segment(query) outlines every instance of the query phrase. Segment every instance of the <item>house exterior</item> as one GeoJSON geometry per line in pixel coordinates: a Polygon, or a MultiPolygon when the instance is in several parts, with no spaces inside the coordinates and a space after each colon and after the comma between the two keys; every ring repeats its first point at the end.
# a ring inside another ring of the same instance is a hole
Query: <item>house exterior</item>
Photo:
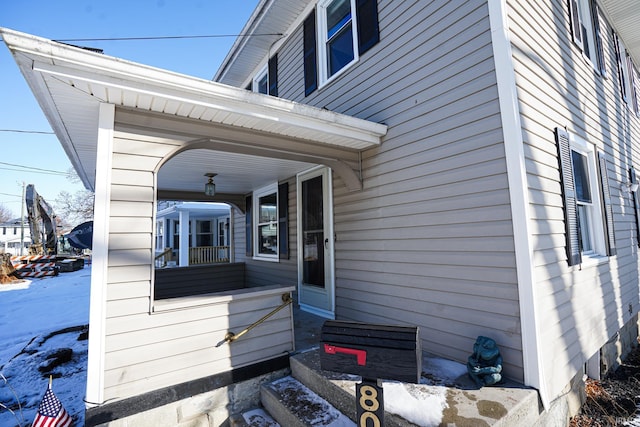
{"type": "Polygon", "coordinates": [[[155,241],[156,267],[197,265],[224,262],[232,262],[230,255],[230,208],[227,204],[213,203],[176,203],[157,212],[155,222],[155,241]],[[188,224],[187,233],[181,233],[181,224],[188,224]]]}
{"type": "Polygon", "coordinates": [[[0,224],[0,252],[9,253],[13,255],[21,255],[21,248],[22,250],[22,254],[27,254],[31,241],[29,224],[25,221],[22,225],[19,217],[0,224]]]}
{"type": "MultiPolygon", "coordinates": [[[[105,414],[163,392],[184,403],[195,394],[219,388],[219,375],[245,368],[257,376],[283,368],[277,356],[292,349],[286,318],[275,319],[268,332],[257,332],[241,347],[210,348],[225,328],[212,329],[205,321],[214,315],[217,324],[247,325],[250,321],[226,314],[218,302],[259,296],[245,305],[268,307],[282,291],[295,290],[301,308],[324,317],[365,322],[418,325],[425,351],[464,362],[478,334],[494,338],[502,351],[505,376],[538,390],[545,411],[559,410],[579,388],[584,373],[594,376],[613,367],[638,338],[639,285],[638,256],[640,221],[635,171],[640,143],[640,42],[639,11],[632,0],[393,2],[389,0],[262,0],[242,33],[275,35],[238,38],[212,82],[204,82],[6,30],[1,32],[86,186],[96,191],[91,320],[87,414],[105,414]],[[202,200],[203,174],[214,169],[218,191],[212,200],[231,204],[233,265],[241,265],[246,288],[238,294],[161,299],[154,298],[153,251],[156,200],[202,200]],[[197,325],[188,335],[177,324],[197,325]]],[[[213,411],[193,404],[191,416],[213,411]]],[[[238,409],[231,404],[222,413],[238,409]]]]}

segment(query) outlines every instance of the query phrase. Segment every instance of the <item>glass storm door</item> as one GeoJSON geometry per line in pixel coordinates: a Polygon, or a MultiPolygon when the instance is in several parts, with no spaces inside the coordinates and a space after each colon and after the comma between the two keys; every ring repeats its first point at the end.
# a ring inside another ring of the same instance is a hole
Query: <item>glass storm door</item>
{"type": "Polygon", "coordinates": [[[334,246],[331,201],[330,170],[326,168],[320,168],[298,175],[297,187],[298,213],[298,265],[299,303],[302,309],[329,318],[334,318],[334,246]]]}

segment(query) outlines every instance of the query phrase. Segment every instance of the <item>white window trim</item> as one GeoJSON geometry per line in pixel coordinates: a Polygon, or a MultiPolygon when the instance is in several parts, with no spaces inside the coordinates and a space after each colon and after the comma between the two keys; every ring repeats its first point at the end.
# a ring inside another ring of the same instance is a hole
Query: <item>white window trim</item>
{"type": "Polygon", "coordinates": [[[596,44],[596,38],[595,29],[592,21],[598,17],[593,17],[593,11],[591,7],[590,0],[577,0],[578,8],[578,12],[580,16],[579,26],[586,26],[586,34],[583,34],[582,46],[581,49],[582,56],[599,74],[598,63],[598,48],[596,44]],[[587,55],[585,45],[589,47],[589,52],[592,57],[587,55]]]}
{"type": "Polygon", "coordinates": [[[266,94],[270,93],[269,92],[268,70],[268,64],[267,62],[254,77],[252,81],[252,91],[257,93],[258,91],[259,85],[259,81],[265,77],[267,77],[267,90],[266,94]]]}
{"type": "Polygon", "coordinates": [[[594,263],[607,259],[607,253],[605,237],[602,194],[600,186],[600,179],[598,173],[598,167],[597,152],[595,146],[569,131],[569,144],[570,150],[575,151],[586,156],[588,165],[588,176],[590,183],[590,187],[592,202],[589,208],[589,220],[590,232],[592,240],[593,251],[589,252],[582,252],[582,264],[594,263]]]}
{"type": "Polygon", "coordinates": [[[252,198],[252,205],[253,219],[252,223],[253,245],[253,259],[257,260],[273,262],[279,262],[279,248],[280,244],[279,239],[279,230],[276,231],[276,235],[278,239],[275,254],[262,254],[258,252],[259,246],[259,203],[260,197],[275,193],[276,197],[276,218],[275,220],[276,226],[279,226],[278,197],[278,182],[274,183],[254,191],[252,198]]]}
{"type": "Polygon", "coordinates": [[[334,0],[323,0],[318,3],[316,17],[316,24],[317,32],[316,36],[318,57],[318,90],[343,74],[356,63],[359,59],[356,7],[356,0],[350,0],[351,10],[352,39],[354,56],[353,60],[330,77],[328,74],[327,38],[328,28],[327,30],[326,10],[327,6],[334,0]]]}

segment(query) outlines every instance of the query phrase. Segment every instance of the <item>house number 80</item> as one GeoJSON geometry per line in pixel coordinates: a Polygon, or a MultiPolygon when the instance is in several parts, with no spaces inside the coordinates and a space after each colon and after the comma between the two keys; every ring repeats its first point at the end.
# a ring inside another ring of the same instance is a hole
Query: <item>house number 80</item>
{"type": "Polygon", "coordinates": [[[382,397],[383,389],[377,385],[374,381],[363,380],[363,382],[358,385],[357,389],[358,413],[359,427],[379,427],[383,425],[383,402],[382,397]]]}

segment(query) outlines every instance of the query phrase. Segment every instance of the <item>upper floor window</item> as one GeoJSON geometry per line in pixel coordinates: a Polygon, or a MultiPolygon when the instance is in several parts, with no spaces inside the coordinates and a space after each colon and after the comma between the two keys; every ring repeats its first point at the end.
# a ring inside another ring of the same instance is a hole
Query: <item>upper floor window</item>
{"type": "Polygon", "coordinates": [[[319,4],[320,15],[320,25],[321,31],[320,35],[321,45],[320,53],[323,58],[322,62],[325,73],[322,76],[322,80],[326,80],[338,72],[358,58],[357,47],[354,42],[357,38],[355,20],[354,14],[352,13],[354,0],[329,0],[319,4]]]}
{"type": "Polygon", "coordinates": [[[278,96],[277,60],[277,54],[274,54],[267,63],[254,78],[251,85],[251,90],[258,93],[267,94],[274,96],[278,96]]]}
{"type": "Polygon", "coordinates": [[[623,42],[614,31],[613,36],[618,72],[618,79],[620,87],[620,94],[623,99],[631,108],[635,114],[640,115],[640,76],[623,42]]]}
{"type": "Polygon", "coordinates": [[[361,56],[379,41],[377,5],[377,0],[326,0],[322,0],[318,3],[317,12],[317,23],[315,10],[305,19],[303,28],[304,52],[305,96],[317,89],[318,84],[322,85],[357,61],[361,56]]]}
{"type": "Polygon", "coordinates": [[[253,91],[264,94],[268,94],[268,76],[267,67],[265,66],[256,76],[253,80],[253,91]]]}
{"type": "Polygon", "coordinates": [[[584,55],[588,58],[595,68],[604,75],[605,73],[604,58],[599,21],[600,21],[598,6],[595,0],[569,0],[572,36],[574,43],[580,48],[584,55]]]}

